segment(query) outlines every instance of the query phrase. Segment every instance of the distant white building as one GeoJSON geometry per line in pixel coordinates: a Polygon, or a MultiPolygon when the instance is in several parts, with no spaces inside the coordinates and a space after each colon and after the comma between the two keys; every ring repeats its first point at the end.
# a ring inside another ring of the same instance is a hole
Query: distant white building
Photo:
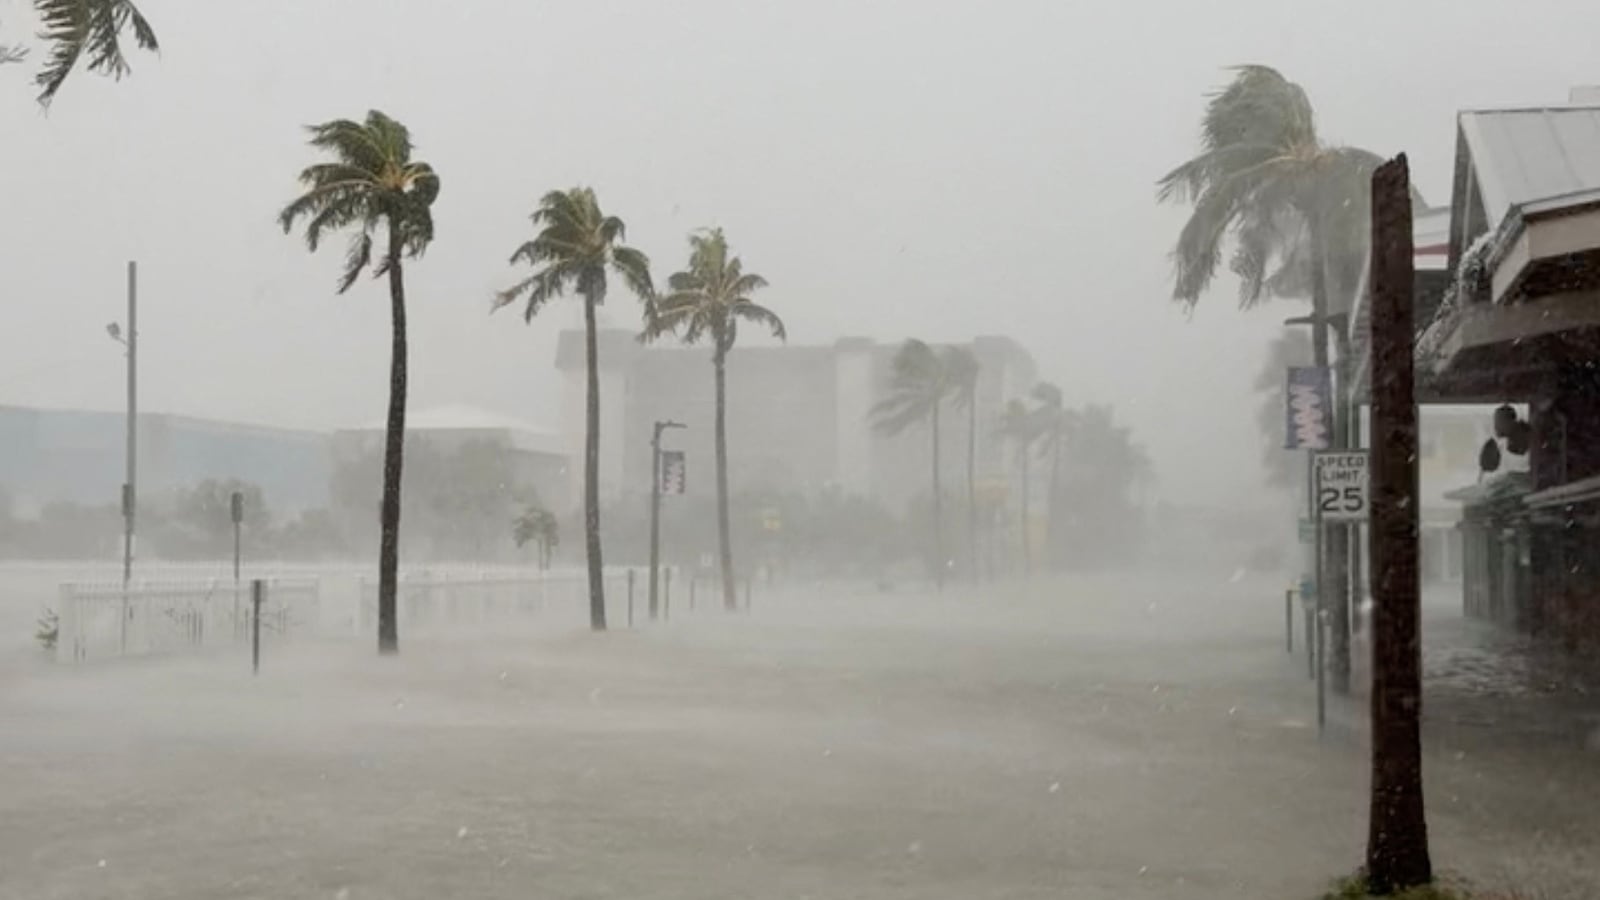
{"type": "MultiPolygon", "coordinates": [[[[915,427],[893,438],[875,433],[869,422],[870,410],[886,395],[892,359],[899,345],[879,343],[863,338],[845,338],[828,345],[739,346],[729,355],[727,380],[731,488],[811,492],[828,488],[877,499],[896,509],[927,488],[931,463],[927,432],[915,427]]],[[[649,491],[652,423],[671,418],[689,427],[668,432],[662,445],[687,451],[689,493],[713,491],[713,370],[709,349],[669,344],[642,346],[631,331],[605,330],[598,335],[601,397],[600,491],[607,499],[649,491]]],[[[980,479],[1005,479],[1008,459],[994,428],[1006,401],[1026,394],[1037,378],[1033,359],[1018,343],[1006,337],[978,337],[965,344],[979,359],[977,469],[980,479]]],[[[568,498],[575,506],[581,497],[586,387],[584,333],[573,330],[560,334],[556,363],[563,376],[562,430],[568,467],[568,498]]],[[[950,409],[941,423],[946,489],[959,492],[965,470],[967,413],[950,409]]]]}

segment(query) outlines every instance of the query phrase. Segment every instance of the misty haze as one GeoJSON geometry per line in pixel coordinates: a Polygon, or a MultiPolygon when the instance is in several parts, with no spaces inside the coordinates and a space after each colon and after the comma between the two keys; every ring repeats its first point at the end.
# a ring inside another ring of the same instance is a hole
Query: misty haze
{"type": "Polygon", "coordinates": [[[1573,900],[1600,897],[1600,96],[1590,4],[1221,2],[673,2],[0,0],[0,198],[0,721],[0,899],[907,898],[1573,900]]]}

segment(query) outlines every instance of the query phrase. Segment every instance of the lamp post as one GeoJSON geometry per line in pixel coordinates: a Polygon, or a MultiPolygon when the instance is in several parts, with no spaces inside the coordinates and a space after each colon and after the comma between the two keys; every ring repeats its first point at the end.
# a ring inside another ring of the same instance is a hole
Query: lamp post
{"type": "Polygon", "coordinates": [[[669,420],[656,420],[654,424],[651,444],[652,458],[651,506],[650,513],[650,565],[648,599],[649,617],[654,620],[658,617],[659,523],[662,490],[661,477],[661,435],[664,430],[672,428],[686,428],[684,424],[669,420]]]}
{"type": "Polygon", "coordinates": [[[122,512],[124,520],[124,538],[122,579],[123,591],[123,607],[119,632],[119,641],[122,651],[126,650],[127,619],[129,614],[127,592],[131,579],[136,527],[137,428],[137,262],[129,261],[127,265],[127,322],[125,334],[120,323],[112,322],[106,328],[111,338],[125,347],[127,364],[126,375],[127,402],[125,463],[126,471],[121,497],[122,512]]]}

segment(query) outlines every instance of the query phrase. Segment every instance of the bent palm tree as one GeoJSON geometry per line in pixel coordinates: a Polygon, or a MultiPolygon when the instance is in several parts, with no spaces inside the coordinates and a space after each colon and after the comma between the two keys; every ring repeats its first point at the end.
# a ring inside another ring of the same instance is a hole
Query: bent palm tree
{"type": "Polygon", "coordinates": [[[943,530],[940,449],[940,409],[942,401],[949,392],[949,383],[942,360],[935,350],[920,340],[908,339],[893,357],[888,395],[874,406],[870,414],[875,429],[886,435],[898,435],[916,423],[927,423],[931,447],[931,470],[934,570],[936,586],[942,590],[946,560],[943,530]]]}
{"type": "Polygon", "coordinates": [[[737,339],[740,319],[765,326],[780,340],[787,339],[784,324],[775,313],[751,300],[752,294],[768,285],[760,275],[744,272],[740,258],[730,256],[723,230],[719,228],[689,236],[691,252],[688,268],[669,277],[669,294],[653,302],[642,339],[650,341],[668,332],[679,331],[684,344],[694,344],[704,337],[712,341],[715,397],[715,426],[714,431],[718,529],[721,573],[725,608],[731,611],[738,607],[730,537],[726,420],[726,360],[737,339]]]}
{"type": "Polygon", "coordinates": [[[579,187],[546,193],[529,219],[539,231],[533,239],[522,244],[510,257],[511,264],[525,262],[537,271],[496,296],[496,309],[526,297],[525,320],[529,321],[551,299],[572,290],[582,299],[585,317],[587,386],[585,460],[585,533],[592,630],[606,629],[599,503],[600,396],[599,391],[596,310],[607,298],[609,272],[618,275],[631,290],[646,301],[653,295],[647,256],[624,243],[626,226],[621,219],[603,214],[592,188],[579,187]]]}
{"type": "MultiPolygon", "coordinates": [[[[1235,246],[1229,267],[1241,278],[1240,303],[1248,308],[1268,296],[1307,296],[1311,299],[1315,365],[1328,366],[1328,315],[1348,309],[1365,253],[1370,200],[1366,185],[1381,159],[1366,149],[1326,144],[1316,132],[1314,113],[1303,88],[1265,65],[1237,67],[1232,83],[1211,98],[1202,121],[1201,153],[1166,174],[1158,183],[1158,200],[1194,203],[1174,251],[1174,298],[1193,306],[1215,275],[1224,241],[1231,235],[1235,246]]],[[[1333,529],[1328,546],[1333,631],[1330,667],[1335,691],[1348,694],[1350,670],[1346,531],[1333,529]]],[[[1340,377],[1335,409],[1345,410],[1349,378],[1340,377]]],[[[1346,444],[1347,422],[1342,414],[1334,422],[1336,443],[1346,444]]]]}
{"type": "Polygon", "coordinates": [[[964,408],[968,414],[966,450],[966,490],[968,551],[971,579],[977,581],[978,541],[978,521],[976,484],[977,390],[981,367],[976,356],[968,349],[960,347],[945,348],[942,360],[945,376],[953,394],[952,398],[958,408],[964,408]]]}
{"type": "MultiPolygon", "coordinates": [[[[131,0],[32,0],[41,24],[40,36],[49,46],[49,57],[35,79],[40,104],[48,106],[81,60],[86,56],[89,71],[119,79],[131,70],[123,49],[124,33],[131,31],[134,44],[141,50],[159,51],[159,42],[152,27],[131,0]]],[[[0,62],[21,60],[27,51],[16,47],[0,48],[0,62]]]]}
{"type": "Polygon", "coordinates": [[[306,192],[283,209],[278,220],[287,234],[304,218],[307,247],[315,252],[325,232],[354,228],[337,292],[347,292],[364,270],[372,267],[374,277],[388,276],[392,331],[389,402],[387,411],[380,525],[378,644],[382,654],[398,652],[396,600],[402,472],[408,371],[407,364],[406,300],[402,260],[421,256],[435,236],[431,208],[440,191],[439,177],[427,163],[413,160],[410,134],[403,124],[378,111],[370,111],[364,121],[337,120],[309,127],[311,146],[331,156],[330,161],[309,166],[298,177],[306,192]],[[381,258],[374,263],[374,234],[385,240],[381,258]]]}
{"type": "Polygon", "coordinates": [[[539,552],[539,564],[541,570],[547,570],[550,565],[553,550],[559,545],[559,523],[554,513],[543,507],[537,502],[528,504],[512,523],[514,543],[520,548],[531,542],[537,543],[539,552]]]}
{"type": "Polygon", "coordinates": [[[1032,576],[1032,550],[1029,532],[1029,511],[1031,488],[1030,461],[1034,446],[1039,436],[1039,417],[1020,400],[1012,399],[1007,403],[999,423],[998,433],[1012,444],[1020,477],[1019,502],[1021,545],[1024,573],[1027,578],[1032,576]]]}
{"type": "Polygon", "coordinates": [[[1049,456],[1050,466],[1047,501],[1046,544],[1050,561],[1058,560],[1061,552],[1058,545],[1063,533],[1059,521],[1061,502],[1061,467],[1062,455],[1074,413],[1064,407],[1064,397],[1060,387],[1048,382],[1040,382],[1031,389],[1030,395],[1036,404],[1034,411],[1036,435],[1041,444],[1041,452],[1049,456]]]}

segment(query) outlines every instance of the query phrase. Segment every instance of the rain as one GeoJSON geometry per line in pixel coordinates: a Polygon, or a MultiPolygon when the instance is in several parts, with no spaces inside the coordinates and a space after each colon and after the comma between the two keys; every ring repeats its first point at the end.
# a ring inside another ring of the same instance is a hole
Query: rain
{"type": "Polygon", "coordinates": [[[0,0],[0,198],[0,749],[0,899],[1081,898],[1568,900],[1600,896],[1600,312],[1600,91],[1588,4],[1430,4],[922,2],[420,3],[413,0],[199,4],[168,0],[0,0]]]}

